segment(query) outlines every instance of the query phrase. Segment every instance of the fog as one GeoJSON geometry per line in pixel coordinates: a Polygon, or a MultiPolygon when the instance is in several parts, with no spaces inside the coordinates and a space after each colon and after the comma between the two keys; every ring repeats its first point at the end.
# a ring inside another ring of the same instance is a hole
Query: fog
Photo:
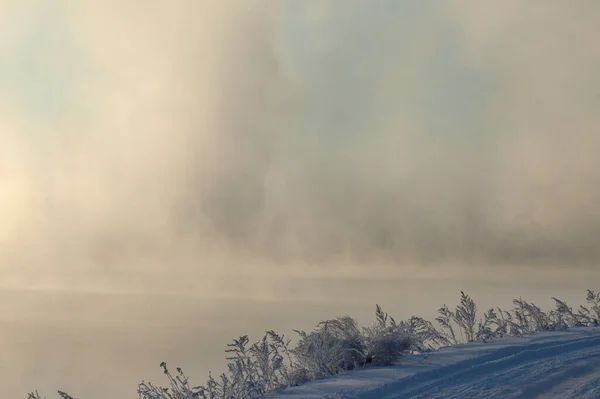
{"type": "Polygon", "coordinates": [[[88,399],[135,392],[135,383],[143,379],[161,382],[159,361],[176,362],[194,372],[195,381],[203,382],[209,368],[222,371],[222,348],[232,337],[272,329],[309,328],[322,318],[349,313],[367,321],[375,302],[401,318],[415,313],[430,316],[444,302],[451,303],[463,288],[486,306],[508,304],[515,294],[550,306],[550,295],[580,302],[589,283],[600,276],[600,160],[600,49],[595,42],[600,33],[600,3],[508,0],[501,2],[479,1],[413,2],[342,0],[311,2],[295,0],[139,2],[134,0],[93,2],[0,0],[0,310],[2,353],[9,353],[1,397],[15,397],[37,387],[50,397],[57,388],[88,399]]]}

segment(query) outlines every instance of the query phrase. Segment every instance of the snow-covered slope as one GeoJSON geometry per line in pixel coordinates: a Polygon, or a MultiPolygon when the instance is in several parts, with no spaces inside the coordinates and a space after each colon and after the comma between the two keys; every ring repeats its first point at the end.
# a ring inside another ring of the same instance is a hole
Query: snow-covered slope
{"type": "Polygon", "coordinates": [[[394,367],[365,369],[291,388],[274,397],[283,399],[350,398],[357,399],[454,398],[519,398],[523,399],[546,398],[600,398],[600,328],[574,328],[566,331],[542,333],[532,336],[502,340],[486,343],[477,343],[445,348],[433,353],[405,357],[399,365],[394,367]]]}

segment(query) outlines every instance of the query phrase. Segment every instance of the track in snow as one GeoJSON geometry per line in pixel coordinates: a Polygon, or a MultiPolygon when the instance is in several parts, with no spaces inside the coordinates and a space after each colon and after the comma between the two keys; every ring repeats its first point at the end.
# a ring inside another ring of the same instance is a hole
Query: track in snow
{"type": "Polygon", "coordinates": [[[552,342],[511,346],[499,349],[489,354],[437,369],[416,374],[372,392],[366,393],[365,398],[399,399],[452,398],[534,398],[556,392],[552,389],[574,378],[591,375],[599,378],[600,356],[600,336],[579,338],[565,342],[552,342]]]}
{"type": "Polygon", "coordinates": [[[580,398],[600,398],[600,329],[584,328],[568,330],[564,332],[546,333],[520,339],[512,339],[484,344],[472,344],[444,349],[429,355],[412,356],[406,359],[403,365],[390,368],[369,369],[348,373],[342,376],[326,379],[291,389],[279,396],[296,398],[414,399],[446,398],[450,399],[479,398],[494,399],[498,398],[531,399],[580,398]]]}

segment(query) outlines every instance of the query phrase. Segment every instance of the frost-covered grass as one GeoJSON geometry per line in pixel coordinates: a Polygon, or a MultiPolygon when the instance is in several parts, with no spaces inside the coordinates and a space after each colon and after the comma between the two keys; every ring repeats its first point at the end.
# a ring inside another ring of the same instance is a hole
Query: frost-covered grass
{"type": "MultiPolygon", "coordinates": [[[[476,303],[467,293],[461,292],[459,304],[453,309],[445,305],[438,309],[437,326],[425,319],[414,316],[407,320],[398,322],[376,305],[375,322],[369,326],[360,326],[356,320],[348,316],[322,321],[310,332],[295,330],[299,341],[292,347],[290,338],[272,331],[267,331],[260,341],[253,342],[245,335],[227,345],[228,362],[228,371],[214,378],[210,373],[205,385],[193,385],[179,367],[172,371],[164,361],[160,365],[168,381],[166,387],[143,381],[138,384],[139,399],[190,399],[194,398],[229,399],[244,399],[257,398],[327,376],[371,366],[389,366],[395,364],[402,356],[416,352],[433,351],[442,347],[472,342],[486,342],[507,337],[516,337],[537,332],[560,330],[576,326],[597,325],[600,318],[600,294],[588,289],[585,304],[575,311],[564,302],[554,297],[555,309],[545,312],[533,303],[518,299],[513,300],[514,308],[507,310],[498,308],[486,310],[479,318],[476,303]]],[[[28,399],[42,399],[36,391],[28,394],[28,399]]],[[[57,391],[61,399],[75,399],[64,392],[57,391]]]]}

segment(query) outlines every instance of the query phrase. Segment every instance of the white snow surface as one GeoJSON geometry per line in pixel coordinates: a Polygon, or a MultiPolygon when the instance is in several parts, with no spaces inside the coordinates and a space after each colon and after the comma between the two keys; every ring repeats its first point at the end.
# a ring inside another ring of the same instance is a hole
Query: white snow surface
{"type": "Polygon", "coordinates": [[[367,368],[316,381],[288,389],[269,398],[292,399],[409,399],[458,398],[462,399],[479,398],[493,399],[498,398],[540,399],[561,398],[600,398],[600,328],[573,328],[565,331],[539,333],[531,336],[498,340],[486,343],[475,343],[443,348],[438,351],[404,357],[397,366],[367,368]]]}

